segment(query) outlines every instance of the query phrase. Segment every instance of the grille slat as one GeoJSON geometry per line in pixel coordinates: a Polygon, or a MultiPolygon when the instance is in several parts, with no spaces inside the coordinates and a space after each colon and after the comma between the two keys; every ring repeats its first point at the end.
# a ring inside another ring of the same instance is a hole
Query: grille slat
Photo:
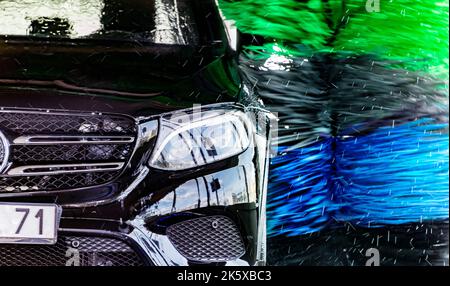
{"type": "Polygon", "coordinates": [[[0,134],[4,134],[10,145],[8,158],[4,158],[6,152],[0,148],[0,162],[7,160],[9,166],[0,177],[0,192],[18,192],[64,190],[106,184],[121,173],[116,170],[110,170],[98,168],[86,169],[94,164],[109,163],[125,163],[130,157],[133,151],[136,132],[136,125],[134,120],[125,116],[90,113],[46,112],[14,110],[0,110],[0,134]],[[40,174],[13,176],[9,174],[8,170],[23,169],[28,166],[35,166],[43,170],[58,170],[58,174],[40,174]],[[55,166],[65,164],[84,165],[84,172],[74,173],[77,169],[66,168],[66,171],[55,166]]]}
{"type": "Polygon", "coordinates": [[[52,245],[0,245],[0,266],[142,266],[144,263],[137,253],[127,244],[123,241],[117,239],[101,237],[65,236],[60,236],[56,244],[52,245]]]}

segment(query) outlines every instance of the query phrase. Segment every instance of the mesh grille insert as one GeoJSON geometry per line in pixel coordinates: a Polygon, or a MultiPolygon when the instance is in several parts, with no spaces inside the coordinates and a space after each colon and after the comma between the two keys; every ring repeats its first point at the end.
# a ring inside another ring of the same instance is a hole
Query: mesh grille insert
{"type": "Polygon", "coordinates": [[[245,252],[244,244],[237,227],[232,220],[224,216],[208,216],[184,221],[168,227],[166,232],[170,240],[178,251],[187,259],[194,262],[221,262],[234,260],[240,258],[245,252]]]}
{"type": "Polygon", "coordinates": [[[111,238],[95,237],[60,236],[56,245],[0,245],[0,266],[140,266],[145,264],[137,253],[127,244],[123,241],[111,238]]]}
{"type": "Polygon", "coordinates": [[[23,163],[27,162],[64,161],[71,161],[75,162],[80,161],[117,160],[124,160],[129,156],[132,150],[130,144],[125,144],[121,145],[117,144],[104,144],[90,145],[73,144],[69,145],[53,145],[49,146],[39,145],[24,145],[12,146],[12,160],[23,162],[23,163]]]}
{"type": "Polygon", "coordinates": [[[26,133],[30,134],[47,133],[57,134],[76,133],[88,134],[107,135],[114,133],[125,134],[129,134],[134,133],[135,127],[133,120],[125,117],[114,115],[86,114],[42,113],[20,112],[9,111],[11,112],[0,112],[0,126],[15,133],[22,134],[26,133]]]}
{"type": "Polygon", "coordinates": [[[77,173],[47,176],[30,176],[8,177],[0,177],[0,192],[19,192],[32,191],[49,190],[47,191],[78,188],[103,184],[112,180],[120,173],[118,172],[92,172],[90,173],[77,173]]]}

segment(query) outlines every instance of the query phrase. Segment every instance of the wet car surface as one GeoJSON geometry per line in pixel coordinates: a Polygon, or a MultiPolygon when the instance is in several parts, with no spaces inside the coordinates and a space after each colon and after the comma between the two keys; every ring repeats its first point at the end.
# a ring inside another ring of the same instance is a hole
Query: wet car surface
{"type": "Polygon", "coordinates": [[[186,265],[197,264],[256,265],[265,263],[265,203],[271,116],[258,102],[250,99],[242,89],[235,55],[216,5],[213,1],[78,1],[67,1],[72,9],[53,1],[0,1],[0,106],[0,128],[3,138],[2,172],[0,176],[0,203],[24,206],[31,204],[58,205],[61,209],[57,242],[53,245],[30,245],[33,241],[19,239],[4,241],[0,248],[0,265],[186,265]],[[209,139],[219,138],[220,133],[236,144],[231,147],[209,139]],[[19,18],[23,21],[14,27],[7,24],[19,18]],[[198,143],[192,150],[186,140],[198,143]],[[187,236],[191,236],[190,244],[185,241],[187,236]]]}

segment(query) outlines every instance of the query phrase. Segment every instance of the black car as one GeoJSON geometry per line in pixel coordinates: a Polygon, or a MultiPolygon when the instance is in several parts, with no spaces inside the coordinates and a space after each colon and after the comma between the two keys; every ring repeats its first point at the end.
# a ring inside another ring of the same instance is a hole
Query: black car
{"type": "Polygon", "coordinates": [[[27,265],[39,266],[48,265],[189,265],[202,264],[225,265],[260,265],[265,263],[265,208],[270,132],[273,116],[263,108],[241,79],[237,62],[238,36],[222,17],[214,0],[76,0],[64,1],[42,0],[0,1],[0,266],[27,265]]]}

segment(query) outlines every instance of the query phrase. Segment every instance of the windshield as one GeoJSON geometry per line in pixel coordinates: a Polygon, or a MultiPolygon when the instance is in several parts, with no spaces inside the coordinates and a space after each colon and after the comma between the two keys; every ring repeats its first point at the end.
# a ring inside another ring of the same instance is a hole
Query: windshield
{"type": "Polygon", "coordinates": [[[0,35],[7,36],[21,36],[43,38],[95,39],[114,40],[133,40],[159,44],[191,45],[198,43],[198,32],[190,1],[186,0],[0,0],[0,35]]]}

